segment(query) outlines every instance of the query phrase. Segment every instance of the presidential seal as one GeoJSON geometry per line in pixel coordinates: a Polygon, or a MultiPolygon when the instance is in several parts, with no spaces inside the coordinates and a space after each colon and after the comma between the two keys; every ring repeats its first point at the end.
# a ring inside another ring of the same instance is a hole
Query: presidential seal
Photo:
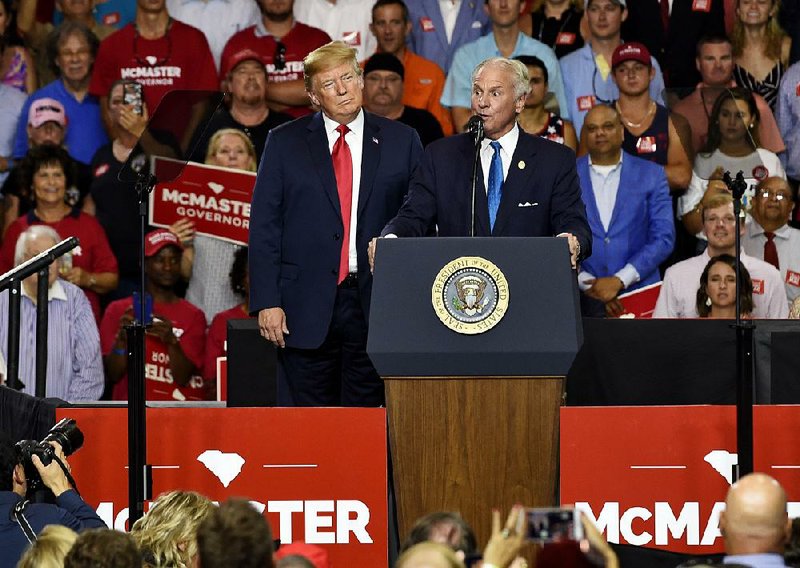
{"type": "Polygon", "coordinates": [[[509,300],[508,282],[500,269],[490,261],[480,257],[460,257],[445,265],[436,276],[432,288],[432,304],[435,312],[442,323],[450,329],[458,333],[472,335],[482,333],[491,329],[501,320],[507,311],[509,300]]]}

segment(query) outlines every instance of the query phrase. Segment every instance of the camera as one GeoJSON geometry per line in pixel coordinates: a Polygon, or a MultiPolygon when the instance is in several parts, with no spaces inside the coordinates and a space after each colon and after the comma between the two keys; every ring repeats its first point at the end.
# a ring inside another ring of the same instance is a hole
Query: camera
{"type": "Polygon", "coordinates": [[[23,466],[28,486],[28,493],[31,494],[41,490],[46,489],[39,473],[32,461],[33,455],[37,455],[44,466],[50,465],[55,457],[55,448],[48,442],[57,442],[61,447],[65,456],[69,456],[82,447],[84,440],[83,434],[78,427],[75,419],[65,418],[54,425],[40,443],[34,440],[24,440],[17,442],[16,447],[23,466]]]}

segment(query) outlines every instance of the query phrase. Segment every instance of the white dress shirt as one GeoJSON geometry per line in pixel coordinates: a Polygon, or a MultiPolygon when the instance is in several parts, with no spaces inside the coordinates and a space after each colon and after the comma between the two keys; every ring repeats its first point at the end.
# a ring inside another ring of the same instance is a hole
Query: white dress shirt
{"type": "MultiPolygon", "coordinates": [[[[519,138],[519,128],[516,124],[510,131],[497,140],[501,146],[500,153],[503,169],[503,181],[507,178],[511,163],[519,138]]],[[[484,188],[488,193],[488,188],[489,172],[494,154],[494,148],[490,145],[493,141],[485,137],[481,142],[481,147],[480,156],[483,173],[484,188]]]]}

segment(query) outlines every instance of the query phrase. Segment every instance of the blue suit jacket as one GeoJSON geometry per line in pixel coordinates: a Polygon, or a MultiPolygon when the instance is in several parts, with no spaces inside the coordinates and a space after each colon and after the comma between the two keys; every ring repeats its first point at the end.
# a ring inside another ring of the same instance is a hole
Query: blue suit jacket
{"type": "MultiPolygon", "coordinates": [[[[337,290],[338,272],[342,243],[343,225],[336,182],[322,115],[318,113],[282,125],[269,133],[257,178],[252,201],[249,246],[250,309],[253,314],[267,307],[283,307],[290,335],[286,336],[286,346],[307,349],[319,348],[328,331],[337,290]]],[[[358,280],[363,310],[368,315],[372,279],[367,260],[367,244],[397,212],[406,194],[411,175],[423,151],[417,133],[406,125],[365,112],[364,137],[360,186],[357,210],[356,243],[358,254],[358,280]]]]}
{"type": "MultiPolygon", "coordinates": [[[[572,232],[580,241],[582,258],[591,254],[592,241],[575,167],[575,155],[568,147],[521,132],[503,188],[502,196],[493,232],[489,229],[487,197],[480,165],[477,173],[475,236],[554,236],[563,232],[572,232]]],[[[474,147],[470,135],[462,134],[437,141],[429,145],[411,183],[409,195],[397,216],[384,228],[383,235],[391,233],[401,237],[424,236],[430,227],[437,225],[439,236],[466,236],[470,235],[471,201],[471,176],[474,147]]]]}
{"type": "Polygon", "coordinates": [[[597,277],[611,276],[627,264],[631,263],[640,275],[640,281],[629,288],[634,289],[660,281],[658,267],[673,250],[675,238],[675,228],[667,179],[662,166],[624,153],[621,174],[617,196],[608,230],[605,230],[601,221],[590,176],[588,154],[578,159],[577,167],[581,182],[583,198],[592,232],[594,245],[592,255],[583,263],[581,268],[597,277]]]}

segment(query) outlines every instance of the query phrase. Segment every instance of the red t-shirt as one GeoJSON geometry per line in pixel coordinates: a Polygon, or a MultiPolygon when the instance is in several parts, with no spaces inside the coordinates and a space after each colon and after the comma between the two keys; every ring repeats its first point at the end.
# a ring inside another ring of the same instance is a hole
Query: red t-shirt
{"type": "MultiPolygon", "coordinates": [[[[183,298],[173,304],[153,303],[153,317],[161,316],[172,322],[173,330],[186,357],[194,364],[198,371],[183,388],[174,384],[169,366],[168,347],[158,339],[150,335],[146,335],[145,373],[145,392],[147,400],[167,400],[171,401],[198,400],[206,400],[206,392],[204,382],[199,373],[203,363],[203,354],[205,346],[205,317],[202,311],[183,298]]],[[[122,315],[133,305],[132,298],[125,298],[111,303],[106,309],[100,327],[100,335],[102,354],[107,355],[112,351],[122,315]]],[[[114,387],[112,399],[117,400],[127,400],[128,378],[126,373],[114,387]]]]}
{"type": "Polygon", "coordinates": [[[221,312],[214,316],[210,325],[207,338],[203,375],[205,379],[215,381],[217,376],[216,369],[217,359],[225,355],[225,342],[227,339],[227,321],[233,319],[244,319],[250,316],[243,311],[243,303],[232,308],[221,312]]]}
{"type": "Polygon", "coordinates": [[[155,40],[144,39],[138,35],[133,24],[129,24],[102,41],[94,64],[89,92],[101,98],[107,96],[114,81],[121,79],[128,79],[142,83],[144,98],[152,118],[158,104],[166,93],[173,90],[202,90],[215,91],[219,89],[214,61],[205,36],[200,30],[176,20],[172,20],[166,36],[155,40]]]}
{"type": "MultiPolygon", "coordinates": [[[[221,61],[226,61],[227,57],[243,49],[247,48],[255,51],[263,57],[266,64],[268,80],[272,82],[279,82],[303,79],[303,59],[312,51],[330,42],[331,38],[322,30],[295,21],[294,27],[280,40],[286,47],[285,60],[286,64],[283,70],[276,69],[274,62],[277,41],[270,35],[257,35],[255,25],[234,34],[226,44],[222,54],[221,61]]],[[[295,106],[282,110],[295,117],[303,116],[312,112],[311,108],[304,106],[295,106]]]]}
{"type": "MultiPolygon", "coordinates": [[[[111,249],[105,232],[95,217],[86,214],[75,208],[72,212],[56,223],[44,223],[36,217],[33,210],[15,220],[9,227],[4,237],[0,253],[0,274],[13,268],[16,243],[19,235],[32,225],[45,224],[55,229],[62,239],[73,236],[79,239],[80,245],[71,251],[73,267],[77,267],[91,273],[118,273],[117,261],[111,249]]],[[[82,288],[91,304],[96,321],[100,321],[100,304],[98,294],[90,289],[82,288]]]]}

